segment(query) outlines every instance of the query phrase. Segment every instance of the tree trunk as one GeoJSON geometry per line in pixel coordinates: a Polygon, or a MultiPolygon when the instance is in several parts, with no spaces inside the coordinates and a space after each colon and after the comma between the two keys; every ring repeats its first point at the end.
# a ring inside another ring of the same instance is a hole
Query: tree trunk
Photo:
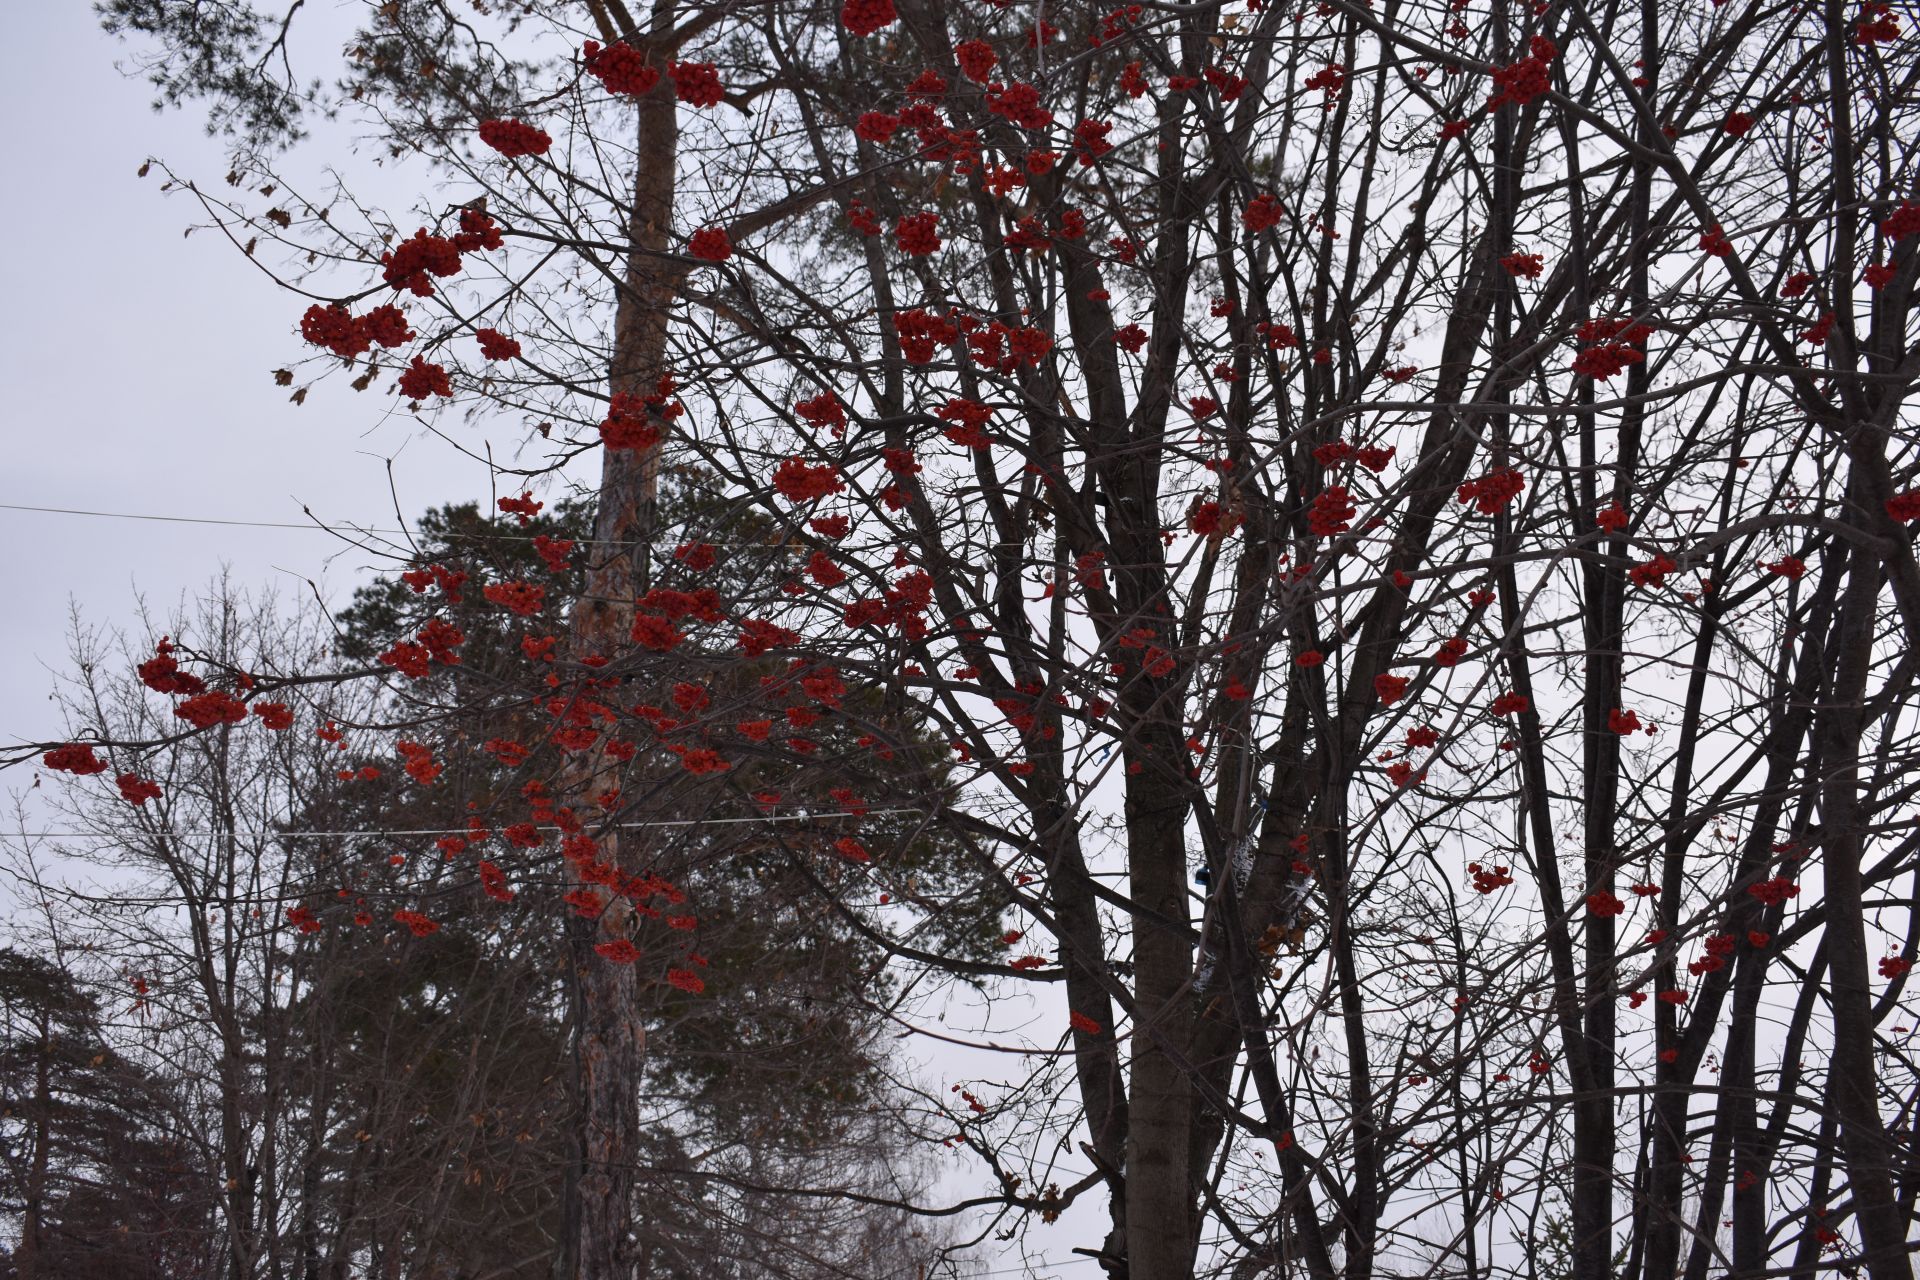
{"type": "Polygon", "coordinates": [[[1189,1047],[1191,1013],[1187,993],[1193,958],[1187,935],[1186,866],[1183,826],[1186,806],[1175,782],[1150,776],[1169,768],[1163,748],[1149,754],[1132,749],[1128,762],[1143,764],[1145,777],[1130,778],[1127,797],[1130,897],[1146,911],[1134,914],[1132,933],[1136,969],[1135,1012],[1130,1061],[1125,1181],[1128,1280],[1173,1280],[1191,1275],[1194,1245],[1189,1171],[1191,1107],[1191,1083],[1182,1064],[1166,1051],[1168,1046],[1189,1047]]]}
{"type": "Polygon", "coordinates": [[[51,1102],[50,1077],[53,1036],[51,1017],[42,1014],[38,1050],[35,1059],[35,1082],[31,1160],[25,1192],[20,1241],[12,1259],[17,1280],[33,1280],[37,1273],[37,1258],[40,1248],[47,1177],[50,1156],[51,1102]]]}
{"type": "Polygon", "coordinates": [[[1825,943],[1831,978],[1834,1043],[1829,1093],[1840,1122],[1842,1148],[1869,1275],[1875,1280],[1910,1280],[1912,1269],[1906,1246],[1906,1225],[1896,1197],[1892,1172],[1894,1149],[1880,1114],[1873,1045],[1874,1025],[1863,914],[1861,865],[1865,816],[1860,803],[1859,742],[1865,727],[1865,691],[1873,663],[1873,622],[1883,570],[1877,558],[1856,555],[1842,608],[1843,645],[1830,702],[1823,710],[1820,747],[1825,766],[1821,797],[1823,827],[1822,860],[1828,916],[1825,943]]]}
{"type": "MultiPolygon", "coordinates": [[[[634,968],[606,962],[592,953],[596,933],[581,929],[570,948],[577,995],[575,1168],[569,1181],[563,1272],[573,1280],[630,1280],[634,1169],[638,1135],[637,1089],[644,1062],[646,1032],[636,1012],[634,968]]],[[[682,272],[665,254],[671,240],[678,130],[675,98],[657,91],[640,98],[629,252],[619,290],[609,374],[610,393],[650,395],[665,372],[669,312],[682,272]]],[[[635,598],[646,590],[660,468],[658,450],[605,449],[585,591],[570,616],[569,655],[575,666],[589,657],[613,656],[629,646],[635,598]]],[[[606,758],[595,751],[565,779],[562,799],[580,812],[590,811],[612,776],[606,758]]],[[[600,918],[600,937],[625,938],[635,919],[627,900],[615,898],[600,918]]],[[[621,865],[619,835],[612,828],[598,833],[601,859],[621,865]]],[[[664,14],[656,13],[656,29],[665,29],[664,14]]]]}

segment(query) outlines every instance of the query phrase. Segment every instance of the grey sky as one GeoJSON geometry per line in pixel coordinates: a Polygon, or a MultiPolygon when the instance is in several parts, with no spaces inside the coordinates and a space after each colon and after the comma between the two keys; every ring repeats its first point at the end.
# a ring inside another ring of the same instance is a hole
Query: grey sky
{"type": "MultiPolygon", "coordinates": [[[[149,155],[217,184],[226,170],[223,152],[191,112],[152,113],[148,87],[114,68],[127,49],[101,32],[85,0],[18,0],[8,8],[0,50],[0,98],[8,121],[8,198],[0,203],[0,287],[8,301],[0,320],[0,365],[6,385],[0,503],[263,521],[302,521],[302,502],[326,519],[394,525],[383,458],[391,454],[408,516],[433,503],[487,492],[485,472],[383,410],[392,404],[375,390],[358,396],[334,379],[295,408],[270,373],[304,353],[294,326],[305,303],[280,291],[216,232],[182,233],[200,211],[187,197],[162,195],[160,177],[135,175],[149,155]]],[[[138,589],[160,613],[227,563],[237,582],[304,592],[303,578],[321,576],[338,593],[368,560],[356,552],[327,564],[341,544],[317,532],[101,519],[0,510],[0,536],[7,540],[0,646],[9,663],[0,690],[0,741],[46,739],[60,730],[47,696],[51,668],[63,666],[70,599],[101,625],[129,621],[138,589]]]]}

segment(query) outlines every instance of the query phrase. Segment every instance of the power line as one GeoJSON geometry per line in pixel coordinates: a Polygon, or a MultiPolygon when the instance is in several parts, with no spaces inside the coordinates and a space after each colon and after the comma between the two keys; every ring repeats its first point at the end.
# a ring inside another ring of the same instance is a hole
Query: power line
{"type": "MultiPolygon", "coordinates": [[[[602,828],[624,829],[667,828],[771,822],[802,822],[832,819],[907,815],[924,816],[925,811],[915,808],[888,808],[884,809],[826,811],[818,812],[803,810],[794,813],[629,822],[602,824],[602,828]]],[[[251,829],[245,831],[211,827],[191,828],[169,828],[150,834],[181,835],[243,835],[256,838],[285,837],[333,838],[352,836],[413,836],[470,835],[471,828],[306,830],[292,831],[251,829]]],[[[119,838],[99,831],[35,831],[0,832],[0,839],[119,838]]],[[[559,831],[564,829],[556,825],[536,826],[539,831],[559,831]]]]}
{"type": "MultiPolygon", "coordinates": [[[[343,524],[337,527],[320,522],[286,522],[94,510],[0,502],[0,510],[140,521],[237,527],[301,530],[326,533],[339,537],[351,534],[416,537],[423,535],[419,529],[343,524]]],[[[782,537],[749,543],[704,543],[717,550],[761,550],[804,549],[815,544],[782,537]]],[[[539,535],[498,532],[479,533],[443,529],[433,536],[450,540],[531,542],[539,535]]],[[[689,534],[683,537],[654,540],[602,540],[590,538],[571,539],[580,546],[679,546],[686,542],[701,542],[697,535],[689,534]]],[[[995,549],[1025,545],[1018,542],[995,542],[982,545],[995,549]]]]}
{"type": "MultiPolygon", "coordinates": [[[[298,522],[279,522],[118,512],[0,503],[0,509],[26,512],[162,522],[265,528],[299,529],[328,532],[325,526],[314,523],[298,522]]],[[[404,530],[377,528],[355,530],[370,533],[395,534],[408,532],[404,530]]]]}
{"type": "MultiPolygon", "coordinates": [[[[302,530],[341,536],[349,534],[416,537],[421,535],[421,530],[346,524],[337,528],[318,522],[286,522],[93,510],[8,503],[0,503],[0,510],[140,521],[254,528],[302,530]]],[[[443,530],[437,536],[451,540],[532,542],[537,535],[509,533],[477,533],[443,530]]],[[[689,537],[681,540],[668,539],[655,541],[578,539],[574,541],[591,545],[629,546],[633,545],[676,546],[682,541],[699,541],[689,537]]],[[[783,544],[768,542],[743,544],[707,544],[723,550],[765,549],[783,544]]]]}
{"type": "Polygon", "coordinates": [[[1098,1261],[1098,1257],[1088,1256],[1080,1256],[1058,1261],[1030,1263],[1016,1268],[966,1273],[965,1280],[983,1280],[987,1277],[1019,1275],[1032,1276],[1050,1269],[1098,1261]]]}

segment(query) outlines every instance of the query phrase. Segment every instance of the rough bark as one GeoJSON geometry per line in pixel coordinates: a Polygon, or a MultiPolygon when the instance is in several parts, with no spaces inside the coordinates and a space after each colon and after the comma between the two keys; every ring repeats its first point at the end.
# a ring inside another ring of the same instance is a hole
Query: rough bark
{"type": "MultiPolygon", "coordinates": [[[[626,900],[616,898],[601,917],[599,932],[577,931],[571,951],[577,989],[575,1162],[567,1192],[565,1273],[576,1280],[628,1280],[632,1275],[633,1186],[638,1140],[637,1089],[644,1065],[646,1033],[636,1009],[632,966],[605,963],[591,952],[596,942],[625,936],[635,919],[626,900]]],[[[680,276],[673,259],[664,256],[671,240],[678,130],[675,99],[657,92],[640,99],[628,255],[619,291],[609,372],[609,392],[648,395],[666,370],[668,319],[680,276]]],[[[603,450],[592,551],[584,591],[569,620],[568,649],[572,662],[619,653],[628,646],[635,598],[646,590],[657,497],[659,451],[603,450]]],[[[605,762],[592,752],[585,763],[565,780],[563,801],[585,812],[602,787],[605,762]]],[[[611,828],[596,833],[603,859],[622,864],[619,833],[611,828]]]]}

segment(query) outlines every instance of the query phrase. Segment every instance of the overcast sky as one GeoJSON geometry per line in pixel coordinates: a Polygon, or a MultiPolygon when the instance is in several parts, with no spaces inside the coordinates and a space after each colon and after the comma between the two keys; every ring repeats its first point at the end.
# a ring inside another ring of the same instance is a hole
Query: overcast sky
{"type": "MultiPolygon", "coordinates": [[[[7,390],[0,504],[267,522],[301,522],[303,503],[327,520],[395,525],[384,460],[391,456],[408,516],[437,502],[487,493],[485,473],[439,442],[420,438],[411,420],[382,414],[392,402],[331,380],[296,408],[270,374],[304,353],[295,328],[304,302],[280,291],[216,232],[182,233],[201,217],[188,196],[162,194],[159,176],[135,176],[150,155],[217,187],[228,166],[192,110],[154,113],[149,87],[115,69],[129,49],[101,32],[85,0],[11,5],[0,47],[0,100],[8,121],[8,198],[0,202],[1,361],[7,390]]],[[[228,564],[237,582],[302,593],[310,577],[338,597],[369,562],[321,532],[55,515],[0,508],[0,538],[7,540],[0,646],[9,659],[0,689],[0,740],[54,738],[60,727],[47,697],[52,669],[64,665],[70,601],[97,624],[127,624],[141,592],[159,613],[228,564]]],[[[11,791],[28,781],[17,775],[0,780],[11,791]]]]}

